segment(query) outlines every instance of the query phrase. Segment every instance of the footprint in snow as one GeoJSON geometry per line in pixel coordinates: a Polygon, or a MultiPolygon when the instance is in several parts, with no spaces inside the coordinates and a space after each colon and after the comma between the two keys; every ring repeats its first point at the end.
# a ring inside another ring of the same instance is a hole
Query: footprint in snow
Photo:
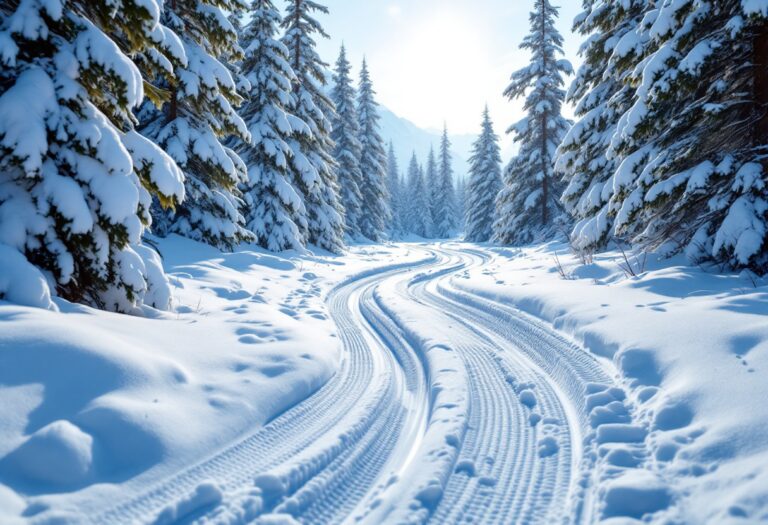
{"type": "Polygon", "coordinates": [[[559,451],[559,447],[557,442],[555,438],[551,436],[544,436],[538,443],[538,453],[539,457],[544,458],[552,456],[559,451]]]}

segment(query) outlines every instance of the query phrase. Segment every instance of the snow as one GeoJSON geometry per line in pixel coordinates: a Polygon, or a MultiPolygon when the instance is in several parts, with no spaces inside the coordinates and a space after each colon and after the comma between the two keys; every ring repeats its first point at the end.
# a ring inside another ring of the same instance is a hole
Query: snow
{"type": "Polygon", "coordinates": [[[179,500],[165,508],[157,517],[153,522],[153,525],[169,525],[180,521],[188,517],[195,512],[209,506],[216,505],[222,501],[223,494],[220,488],[214,482],[204,482],[197,486],[193,493],[187,497],[179,500]]]}
{"type": "Polygon", "coordinates": [[[25,442],[3,459],[3,469],[11,476],[37,486],[67,489],[74,488],[86,481],[91,471],[93,459],[93,437],[68,421],[60,420],[51,423],[33,433],[25,442]]]}
{"type": "Polygon", "coordinates": [[[616,516],[628,516],[639,519],[646,514],[651,514],[667,507],[671,500],[671,496],[667,487],[657,478],[641,470],[631,469],[617,479],[611,481],[605,489],[606,497],[606,506],[603,511],[603,516],[608,518],[616,516]]]}
{"type": "Polygon", "coordinates": [[[122,53],[115,42],[86,19],[79,18],[76,20],[86,28],[79,32],[73,44],[73,51],[83,69],[88,70],[95,68],[99,68],[107,74],[116,76],[125,84],[124,93],[127,98],[128,108],[138,107],[144,100],[143,79],[139,70],[132,60],[122,53]]]}
{"type": "MultiPolygon", "coordinates": [[[[79,508],[109,499],[133,483],[143,487],[231,442],[245,432],[250,432],[317,391],[334,374],[339,362],[340,343],[324,306],[324,295],[342,279],[370,271],[396,256],[406,263],[422,256],[384,248],[368,253],[365,249],[343,260],[336,257],[288,252],[278,258],[252,246],[231,254],[175,236],[157,242],[171,286],[148,292],[153,303],[172,302],[173,310],[167,313],[146,308],[144,317],[117,315],[50,298],[44,277],[12,248],[0,244],[0,448],[0,503],[0,521],[10,521],[30,505],[79,521],[79,508]]],[[[167,523],[220,501],[221,493],[215,484],[203,483],[157,515],[157,523],[167,523]]],[[[157,266],[159,258],[146,248],[138,253],[157,266]]]]}
{"type": "Polygon", "coordinates": [[[750,15],[761,15],[768,18],[768,0],[742,0],[741,4],[743,10],[745,14],[750,15]]]}
{"type": "Polygon", "coordinates": [[[550,323],[618,372],[629,394],[626,402],[622,390],[597,388],[587,396],[587,410],[607,460],[623,474],[605,482],[603,516],[630,516],[638,519],[651,512],[661,521],[678,511],[667,509],[675,494],[686,511],[684,522],[716,522],[729,519],[729,504],[749,520],[765,515],[765,487],[747,480],[767,478],[768,409],[763,401],[768,393],[760,372],[768,367],[767,281],[748,273],[722,275],[687,265],[683,256],[670,260],[628,253],[628,264],[620,253],[610,252],[596,256],[593,264],[583,264],[564,244],[554,243],[515,250],[497,249],[489,266],[454,281],[457,286],[518,308],[550,323]],[[640,445],[655,448],[655,466],[650,470],[639,470],[634,448],[640,445]],[[631,423],[624,404],[636,403],[640,422],[631,423]],[[554,262],[556,254],[568,279],[561,278],[554,262]],[[639,276],[626,274],[627,263],[639,276]],[[748,463],[751,474],[743,472],[748,463]]]}
{"type": "MultiPolygon", "coordinates": [[[[130,495],[144,514],[130,514],[133,502],[105,521],[142,521],[160,524],[201,519],[232,523],[294,523],[325,508],[332,522],[343,516],[364,523],[450,521],[461,498],[489,498],[486,508],[521,497],[527,506],[541,504],[549,521],[581,507],[585,515],[613,522],[721,522],[737,515],[754,522],[766,514],[764,481],[768,478],[768,391],[760,373],[768,364],[768,282],[751,274],[717,274],[652,255],[604,253],[587,265],[558,243],[514,249],[455,243],[357,246],[343,257],[308,252],[273,255],[250,245],[230,254],[174,235],[157,243],[169,281],[153,292],[153,303],[171,302],[170,313],[144,308],[144,318],[116,315],[54,299],[55,310],[27,307],[7,293],[0,302],[0,521],[11,523],[33,509],[39,520],[82,521],[84,509],[101,509],[130,495]],[[538,488],[543,478],[554,484],[545,495],[538,488]],[[338,388],[362,385],[354,396],[338,388]],[[298,438],[298,448],[280,448],[298,438]]],[[[2,247],[0,260],[27,264],[14,248],[2,247]]],[[[139,249],[135,255],[159,272],[159,256],[139,249]]]]}
{"type": "Polygon", "coordinates": [[[48,147],[46,121],[50,114],[59,110],[54,98],[54,85],[50,78],[42,69],[33,67],[19,75],[14,85],[0,96],[0,122],[2,122],[2,145],[10,151],[15,151],[17,156],[23,160],[24,171],[33,173],[40,170],[48,147]]]}
{"type": "Polygon", "coordinates": [[[4,244],[0,244],[0,301],[7,301],[21,305],[31,307],[56,310],[56,308],[51,299],[51,294],[47,280],[37,268],[28,262],[24,256],[13,248],[4,244]]]}
{"type": "Polygon", "coordinates": [[[170,156],[150,141],[135,131],[130,131],[123,136],[123,144],[130,153],[133,160],[135,170],[142,174],[147,170],[147,178],[158,190],[163,196],[175,198],[176,202],[182,202],[184,198],[184,176],[182,172],[170,156]]]}

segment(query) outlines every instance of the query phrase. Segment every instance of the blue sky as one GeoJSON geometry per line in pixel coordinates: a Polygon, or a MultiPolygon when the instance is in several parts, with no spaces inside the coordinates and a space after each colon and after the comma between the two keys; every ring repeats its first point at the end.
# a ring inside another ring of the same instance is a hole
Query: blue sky
{"type": "MultiPolygon", "coordinates": [[[[333,65],[343,40],[356,70],[364,54],[367,58],[380,102],[398,114],[425,128],[440,128],[445,120],[453,133],[473,133],[478,130],[483,106],[487,101],[500,133],[521,116],[521,103],[514,104],[503,98],[502,94],[513,71],[525,65],[530,57],[517,47],[529,28],[528,14],[533,4],[532,0],[325,0],[332,14],[321,18],[332,39],[319,43],[322,57],[333,65]]],[[[559,27],[566,40],[566,57],[576,62],[580,38],[570,32],[572,19],[580,10],[580,0],[563,0],[559,27]]]]}

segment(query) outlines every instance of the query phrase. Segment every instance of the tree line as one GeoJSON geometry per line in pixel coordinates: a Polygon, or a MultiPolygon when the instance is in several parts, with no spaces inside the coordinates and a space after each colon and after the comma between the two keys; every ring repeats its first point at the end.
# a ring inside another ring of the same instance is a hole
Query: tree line
{"type": "Polygon", "coordinates": [[[451,144],[446,126],[443,132],[437,154],[434,147],[430,148],[425,168],[414,151],[411,157],[407,168],[403,177],[394,150],[394,146],[390,143],[387,163],[388,169],[387,181],[390,198],[391,220],[389,227],[390,238],[403,239],[411,235],[423,239],[446,239],[459,234],[463,226],[464,197],[465,191],[463,179],[456,179],[453,167],[451,144]]]}
{"type": "Polygon", "coordinates": [[[547,0],[536,0],[530,18],[531,31],[520,47],[532,53],[531,65],[515,73],[505,93],[510,99],[524,98],[526,117],[509,128],[520,150],[504,171],[502,180],[497,139],[486,111],[482,133],[475,146],[468,191],[466,239],[476,241],[494,240],[514,245],[550,239],[565,231],[575,251],[592,253],[616,242],[669,255],[685,253],[692,262],[714,264],[723,269],[747,269],[761,273],[768,271],[768,2],[733,0],[629,0],[621,2],[584,1],[584,10],[575,20],[574,29],[586,38],[580,50],[584,61],[567,92],[563,77],[571,72],[571,65],[561,58],[563,39],[554,26],[559,11],[547,0]],[[575,106],[576,123],[561,116],[566,100],[575,106]]]}
{"type": "Polygon", "coordinates": [[[287,0],[284,17],[272,0],[125,0],[117,4],[104,0],[25,0],[0,3],[0,244],[14,248],[34,265],[62,298],[126,313],[144,305],[162,309],[170,307],[170,291],[157,254],[149,245],[148,231],[163,236],[174,233],[229,251],[246,241],[276,252],[311,245],[340,254],[348,239],[383,240],[390,220],[385,144],[380,134],[375,92],[365,63],[357,90],[353,89],[344,50],[336,66],[332,93],[328,93],[327,65],[318,54],[315,39],[328,37],[316,15],[328,13],[327,7],[311,0],[287,0]]]}
{"type": "Polygon", "coordinates": [[[271,0],[92,0],[20,0],[0,3],[0,244],[19,253],[62,298],[126,313],[144,305],[162,309],[170,307],[170,289],[160,261],[145,234],[179,234],[227,250],[249,241],[274,252],[312,245],[339,254],[349,240],[380,241],[412,234],[425,238],[448,238],[464,229],[466,239],[516,245],[550,239],[564,231],[575,250],[588,253],[618,242],[670,254],[685,252],[693,262],[764,272],[768,267],[768,5],[764,0],[629,0],[609,3],[586,0],[574,28],[585,37],[582,66],[566,91],[564,77],[571,73],[555,23],[559,11],[547,0],[536,0],[522,48],[533,56],[530,65],[514,74],[505,96],[524,100],[525,118],[509,128],[520,151],[502,171],[498,142],[487,108],[471,158],[469,181],[455,180],[447,130],[424,166],[414,154],[403,178],[391,147],[388,153],[381,135],[375,93],[366,63],[362,65],[356,87],[344,48],[328,79],[328,66],[316,51],[316,39],[328,37],[316,16],[329,10],[313,0],[286,0],[284,16],[271,0]],[[576,123],[562,117],[565,102],[575,106],[576,123]]]}

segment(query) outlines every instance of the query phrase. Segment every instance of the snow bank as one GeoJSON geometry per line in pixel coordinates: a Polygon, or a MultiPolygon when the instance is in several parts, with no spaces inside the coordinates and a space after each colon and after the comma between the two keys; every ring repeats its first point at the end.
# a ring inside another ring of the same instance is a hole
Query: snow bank
{"type": "Polygon", "coordinates": [[[768,480],[768,384],[764,379],[768,364],[768,282],[747,272],[741,275],[712,274],[684,263],[682,258],[664,261],[655,256],[608,253],[595,257],[593,264],[585,264],[570,255],[567,246],[558,243],[516,250],[482,248],[489,260],[488,265],[453,279],[453,285],[464,291],[509,304],[550,322],[615,369],[625,384],[643,426],[629,425],[620,400],[612,399],[609,391],[592,392],[587,399],[592,426],[597,429],[598,448],[623,475],[612,479],[605,487],[603,515],[696,523],[728,521],[737,518],[760,522],[768,517],[768,486],[753,480],[768,480]],[[641,444],[654,451],[646,469],[639,470],[632,449],[641,444]],[[634,479],[654,471],[659,479],[634,479]],[[671,508],[664,510],[674,494],[678,496],[671,508]],[[562,266],[563,279],[555,255],[562,266]]]}
{"type": "Polygon", "coordinates": [[[60,420],[52,423],[35,432],[20,446],[2,460],[6,471],[12,476],[17,476],[29,482],[64,488],[70,488],[78,485],[86,480],[91,471],[93,456],[93,438],[68,421],[60,420]]]}

